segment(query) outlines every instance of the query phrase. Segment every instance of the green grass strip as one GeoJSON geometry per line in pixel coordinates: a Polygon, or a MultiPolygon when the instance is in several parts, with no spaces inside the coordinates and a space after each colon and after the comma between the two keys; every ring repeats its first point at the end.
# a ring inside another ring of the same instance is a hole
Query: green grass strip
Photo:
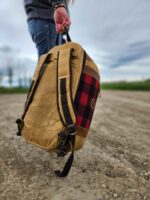
{"type": "Polygon", "coordinates": [[[117,82],[103,83],[101,84],[102,88],[102,89],[107,90],[126,90],[141,91],[150,91],[150,80],[146,80],[148,81],[143,81],[127,82],[117,82]]]}

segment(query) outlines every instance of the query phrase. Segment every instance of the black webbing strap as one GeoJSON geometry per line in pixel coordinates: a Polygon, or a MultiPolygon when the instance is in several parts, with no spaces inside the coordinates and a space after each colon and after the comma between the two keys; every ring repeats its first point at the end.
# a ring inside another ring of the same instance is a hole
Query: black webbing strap
{"type": "Polygon", "coordinates": [[[65,126],[73,124],[73,122],[70,114],[67,98],[66,83],[66,78],[62,78],[64,79],[61,79],[60,84],[61,99],[63,113],[65,120],[65,122],[63,122],[67,125],[65,126]]]}
{"type": "Polygon", "coordinates": [[[62,171],[58,170],[55,171],[55,174],[59,177],[66,177],[68,174],[71,168],[72,164],[74,160],[74,151],[75,139],[75,135],[73,135],[73,137],[72,135],[70,139],[72,147],[72,152],[65,165],[62,171]]]}
{"type": "Polygon", "coordinates": [[[66,177],[68,174],[71,168],[74,158],[74,150],[75,140],[76,128],[75,126],[76,118],[74,110],[74,106],[72,98],[72,81],[71,62],[70,63],[71,55],[71,49],[69,52],[69,50],[64,53],[61,52],[60,54],[58,53],[57,73],[57,104],[60,117],[60,118],[62,122],[65,127],[65,132],[66,136],[64,138],[64,143],[62,140],[62,145],[59,145],[59,149],[62,155],[66,155],[67,151],[63,153],[63,151],[67,150],[68,144],[71,148],[72,152],[65,165],[62,171],[55,171],[56,175],[60,177],[66,177]],[[65,56],[67,58],[66,63],[64,60],[65,56]],[[65,66],[63,65],[66,64],[65,66]]]}
{"type": "Polygon", "coordinates": [[[75,111],[72,94],[72,78],[71,61],[72,49],[66,49],[66,50],[58,52],[57,71],[57,105],[60,118],[62,122],[65,127],[70,126],[76,123],[76,116],[75,111]]]}

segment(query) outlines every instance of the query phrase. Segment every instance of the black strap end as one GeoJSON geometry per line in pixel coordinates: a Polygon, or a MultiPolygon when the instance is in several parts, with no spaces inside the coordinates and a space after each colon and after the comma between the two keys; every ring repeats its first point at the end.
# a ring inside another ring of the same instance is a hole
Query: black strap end
{"type": "Polygon", "coordinates": [[[66,174],[62,174],[64,173],[59,170],[56,170],[55,172],[56,176],[61,177],[63,177],[61,178],[68,176],[66,174]]]}
{"type": "Polygon", "coordinates": [[[17,132],[16,133],[17,136],[21,136],[21,132],[19,131],[17,132]]]}
{"type": "Polygon", "coordinates": [[[67,177],[68,174],[71,168],[74,158],[74,152],[72,152],[66,163],[62,172],[60,170],[56,170],[55,173],[58,177],[67,177]]]}

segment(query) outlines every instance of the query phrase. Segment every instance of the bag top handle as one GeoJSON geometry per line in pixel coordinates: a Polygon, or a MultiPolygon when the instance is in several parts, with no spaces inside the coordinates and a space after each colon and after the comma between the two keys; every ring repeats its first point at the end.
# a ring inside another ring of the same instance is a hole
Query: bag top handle
{"type": "Polygon", "coordinates": [[[55,45],[61,45],[67,42],[71,42],[71,39],[67,30],[65,33],[58,33],[56,39],[55,45]],[[64,36],[66,36],[66,40],[65,41],[64,36]]]}

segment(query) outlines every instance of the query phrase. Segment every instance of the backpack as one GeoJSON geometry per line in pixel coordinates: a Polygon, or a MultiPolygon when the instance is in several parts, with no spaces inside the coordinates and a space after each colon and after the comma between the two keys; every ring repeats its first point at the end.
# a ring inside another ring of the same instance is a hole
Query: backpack
{"type": "MultiPolygon", "coordinates": [[[[58,45],[53,48],[46,54],[42,55],[39,59],[36,70],[35,70],[25,104],[23,114],[21,118],[16,120],[18,127],[17,135],[22,136],[29,142],[42,148],[49,151],[55,151],[58,157],[64,157],[68,152],[72,152],[66,163],[62,171],[55,171],[56,175],[60,177],[64,177],[68,175],[74,158],[74,152],[82,148],[85,142],[90,126],[98,95],[100,91],[100,77],[98,68],[94,62],[80,45],[71,41],[71,40],[67,32],[67,42],[61,45],[58,45]]],[[[60,39],[58,35],[56,45],[60,39]]]]}

